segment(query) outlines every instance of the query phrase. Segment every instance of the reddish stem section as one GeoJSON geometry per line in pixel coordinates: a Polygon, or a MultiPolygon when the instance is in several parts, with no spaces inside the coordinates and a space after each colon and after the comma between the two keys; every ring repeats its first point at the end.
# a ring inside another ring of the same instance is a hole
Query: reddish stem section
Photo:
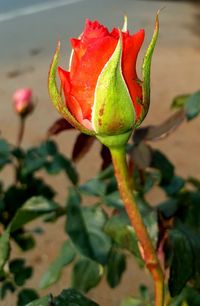
{"type": "Polygon", "coordinates": [[[151,240],[145,225],[143,221],[134,198],[134,195],[132,191],[132,186],[130,177],[128,173],[126,158],[125,148],[114,148],[110,149],[116,177],[120,194],[125,206],[126,211],[130,221],[135,231],[142,250],[144,260],[148,269],[151,274],[154,281],[155,293],[155,306],[163,306],[164,302],[164,279],[162,270],[158,259],[151,240]]]}

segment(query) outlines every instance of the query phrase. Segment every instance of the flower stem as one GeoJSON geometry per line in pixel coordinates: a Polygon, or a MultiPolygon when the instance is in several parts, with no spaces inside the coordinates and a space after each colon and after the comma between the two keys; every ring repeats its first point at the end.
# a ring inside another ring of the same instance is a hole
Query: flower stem
{"type": "Polygon", "coordinates": [[[25,128],[25,118],[20,116],[19,128],[18,130],[17,139],[16,146],[19,147],[20,147],[23,137],[25,128]]]}
{"type": "Polygon", "coordinates": [[[136,203],[134,197],[132,190],[132,186],[130,177],[128,173],[126,158],[125,147],[121,147],[119,148],[110,148],[114,168],[119,190],[121,197],[124,202],[126,211],[137,236],[137,237],[142,249],[143,256],[146,266],[151,274],[154,281],[155,295],[155,301],[154,306],[164,306],[164,278],[162,270],[151,240],[147,230],[144,224],[136,203]]]}

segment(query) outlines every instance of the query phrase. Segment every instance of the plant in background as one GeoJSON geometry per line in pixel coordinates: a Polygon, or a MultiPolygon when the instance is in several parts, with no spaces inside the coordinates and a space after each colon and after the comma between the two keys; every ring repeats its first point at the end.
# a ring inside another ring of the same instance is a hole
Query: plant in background
{"type": "Polygon", "coordinates": [[[29,88],[21,88],[23,89],[18,89],[13,95],[13,105],[15,112],[21,116],[21,117],[25,117],[26,116],[32,112],[34,107],[32,94],[32,90],[29,88]]]}
{"type": "Polygon", "coordinates": [[[15,112],[19,115],[20,121],[20,126],[18,134],[17,143],[18,146],[20,146],[23,137],[25,125],[25,119],[26,119],[28,115],[30,115],[34,108],[33,96],[32,91],[30,88],[20,88],[22,89],[18,89],[13,95],[13,105],[15,112]]]}
{"type": "MultiPolygon", "coordinates": [[[[86,29],[80,37],[72,40],[73,50],[70,63],[69,73],[59,69],[65,103],[57,88],[55,81],[59,48],[54,57],[49,76],[50,93],[56,106],[64,117],[57,120],[48,130],[43,142],[26,150],[21,147],[23,132],[19,129],[17,145],[12,145],[4,139],[0,139],[0,167],[2,174],[7,165],[13,168],[15,177],[7,187],[1,179],[0,194],[0,298],[4,299],[12,292],[17,299],[17,306],[62,306],[66,305],[89,306],[99,305],[83,295],[99,284],[104,276],[112,289],[118,286],[126,269],[127,256],[134,256],[140,268],[148,267],[155,281],[156,297],[145,287],[141,284],[138,296],[124,297],[119,306],[152,306],[155,300],[156,305],[173,306],[200,306],[199,283],[200,266],[199,261],[200,237],[199,207],[200,197],[200,181],[196,178],[183,178],[177,175],[175,167],[162,152],[152,147],[151,142],[162,140],[176,130],[183,121],[188,121],[196,117],[200,112],[200,92],[175,98],[172,104],[175,114],[159,125],[139,127],[148,110],[150,98],[150,71],[151,59],[158,32],[158,18],[152,40],[145,56],[142,71],[142,80],[138,80],[135,68],[137,55],[143,40],[143,30],[133,35],[128,34],[126,20],[122,31],[114,29],[111,33],[97,22],[92,23],[87,21],[86,29]],[[45,231],[45,223],[57,222],[60,218],[64,218],[64,229],[66,237],[59,249],[58,254],[41,278],[40,289],[48,288],[58,281],[64,268],[71,264],[71,283],[57,296],[49,295],[39,298],[38,288],[31,288],[26,284],[34,272],[26,253],[37,247],[36,235],[45,231]],[[101,153],[102,164],[100,172],[84,184],[79,184],[79,177],[74,163],[85,156],[97,138],[102,142],[101,153]],[[71,158],[66,157],[51,138],[61,132],[75,128],[79,130],[73,149],[71,158]],[[59,203],[55,200],[56,190],[46,182],[47,175],[56,175],[62,172],[66,175],[66,201],[59,203]],[[164,201],[152,207],[145,196],[156,186],[161,189],[165,197],[164,201]],[[96,52],[93,61],[100,59],[99,49],[106,52],[106,41],[110,42],[109,56],[102,56],[92,75],[89,60],[92,56],[92,50],[96,52]],[[40,228],[27,229],[26,224],[40,217],[44,221],[39,223],[40,228]],[[12,249],[15,243],[25,253],[19,258],[15,258],[12,249]],[[121,105],[119,95],[122,94],[129,113],[121,105]],[[163,274],[166,282],[166,294],[163,302],[163,274]],[[86,206],[85,195],[91,196],[91,204],[86,206]],[[82,83],[76,68],[84,78],[82,83]],[[90,104],[84,104],[90,96],[90,104]],[[133,57],[129,57],[129,47],[133,57]],[[117,181],[123,202],[120,198],[117,181]],[[124,64],[127,58],[129,65],[124,64]],[[114,170],[111,160],[112,155],[114,170]]],[[[19,100],[32,101],[30,89],[25,95],[18,94],[19,100]]],[[[19,118],[25,118],[22,113],[19,118]]]]}

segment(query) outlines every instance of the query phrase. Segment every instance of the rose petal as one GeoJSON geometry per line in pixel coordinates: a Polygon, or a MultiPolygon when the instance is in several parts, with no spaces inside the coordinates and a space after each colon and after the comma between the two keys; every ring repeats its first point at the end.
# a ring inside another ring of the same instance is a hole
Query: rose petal
{"type": "Polygon", "coordinates": [[[116,46],[117,42],[118,41],[108,36],[101,38],[97,39],[92,43],[88,44],[87,49],[85,53],[82,57],[79,62],[77,60],[74,66],[72,63],[72,68],[70,72],[70,79],[72,86],[72,93],[76,98],[79,102],[83,113],[83,118],[91,120],[91,112],[94,101],[94,94],[97,80],[103,68],[111,56],[116,46]]]}
{"type": "Polygon", "coordinates": [[[89,42],[89,40],[98,39],[98,38],[102,38],[109,35],[109,32],[107,28],[102,25],[97,21],[96,20],[94,21],[93,22],[88,19],[87,18],[84,31],[81,38],[82,38],[83,41],[89,42]]]}

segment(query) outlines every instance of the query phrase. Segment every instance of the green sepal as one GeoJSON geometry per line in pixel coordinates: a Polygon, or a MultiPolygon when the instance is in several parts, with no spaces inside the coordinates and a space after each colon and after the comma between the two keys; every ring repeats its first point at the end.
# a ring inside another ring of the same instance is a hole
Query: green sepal
{"type": "Polygon", "coordinates": [[[155,47],[157,40],[159,32],[159,20],[158,15],[159,17],[159,10],[156,16],[154,32],[150,43],[147,49],[146,53],[144,57],[142,68],[142,76],[143,80],[141,84],[142,86],[143,99],[142,99],[141,103],[143,106],[143,111],[137,123],[137,126],[139,126],[146,116],[147,115],[150,103],[150,82],[151,64],[152,58],[155,47]]]}
{"type": "Polygon", "coordinates": [[[132,133],[132,129],[125,133],[117,135],[105,135],[99,136],[101,135],[96,135],[97,139],[103,144],[109,148],[118,148],[123,147],[127,144],[130,137],[132,133]]]}
{"type": "Polygon", "coordinates": [[[50,97],[54,105],[58,111],[70,124],[83,133],[90,135],[95,135],[95,132],[87,129],[82,125],[75,119],[67,108],[66,104],[65,104],[56,84],[56,77],[58,62],[60,51],[60,41],[59,41],[53,57],[49,72],[48,81],[48,88],[50,97]]]}
{"type": "Polygon", "coordinates": [[[122,52],[122,38],[120,32],[120,36],[116,47],[111,57],[104,67],[98,79],[96,87],[95,92],[94,104],[92,114],[92,124],[95,131],[98,136],[114,135],[118,135],[123,134],[129,131],[134,127],[135,117],[135,111],[133,105],[133,103],[126,84],[122,74],[121,62],[122,52]]]}

